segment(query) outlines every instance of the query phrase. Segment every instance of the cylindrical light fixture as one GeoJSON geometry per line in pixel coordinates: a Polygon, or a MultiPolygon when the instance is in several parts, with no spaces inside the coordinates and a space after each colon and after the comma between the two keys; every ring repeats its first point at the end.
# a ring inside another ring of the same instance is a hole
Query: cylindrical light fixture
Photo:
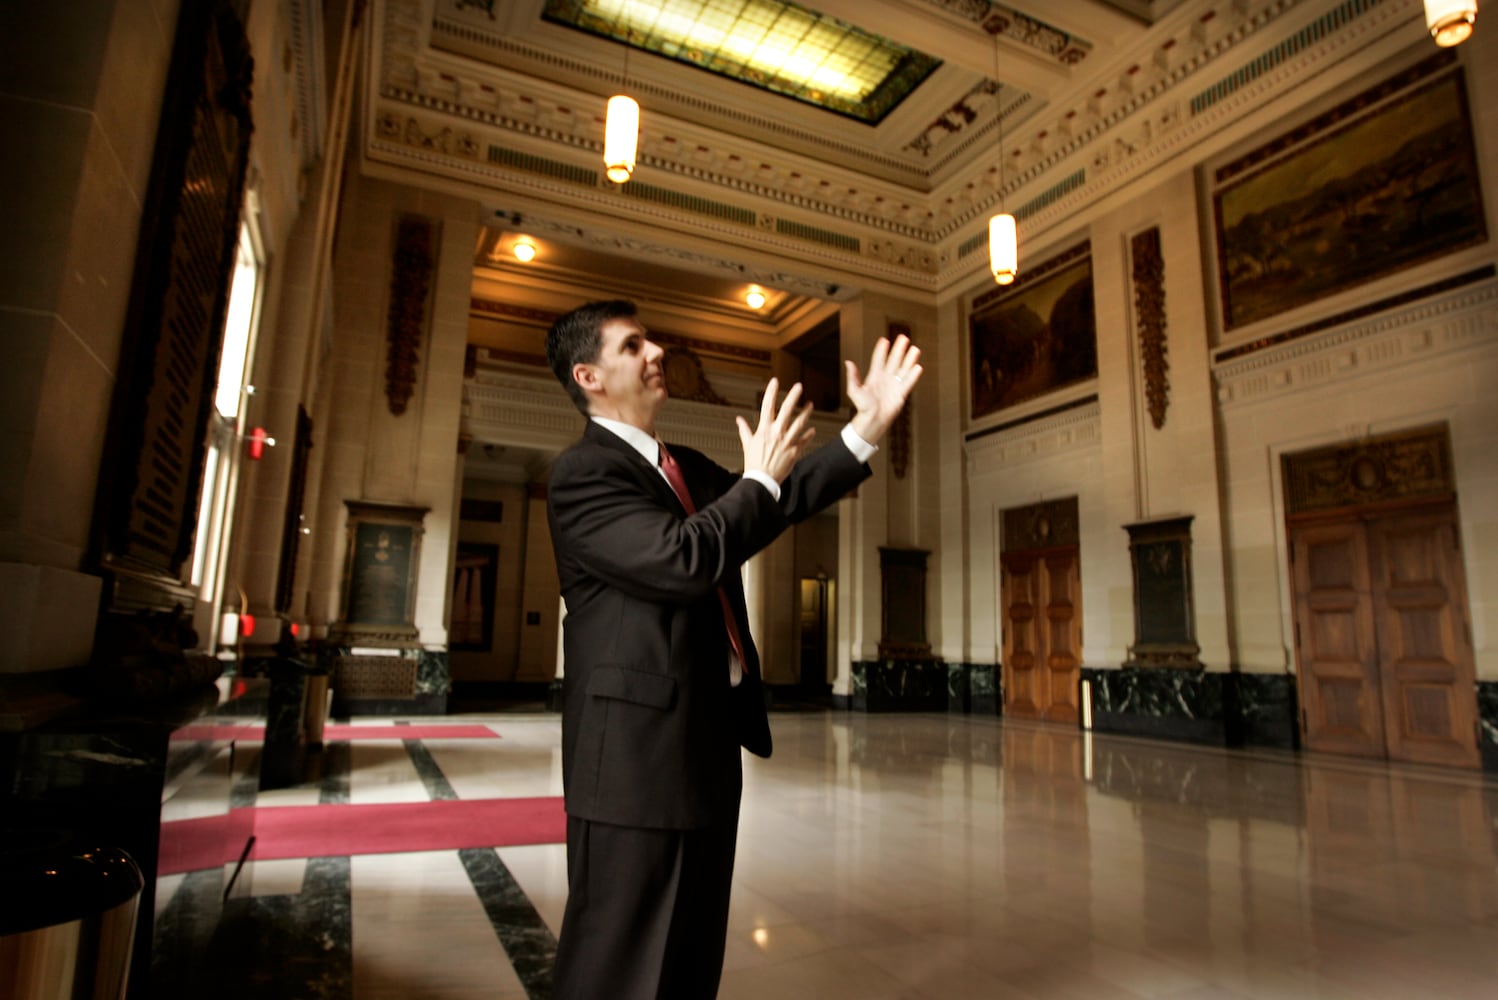
{"type": "Polygon", "coordinates": [[[608,179],[617,184],[622,184],[629,180],[635,167],[638,141],[639,105],[632,97],[621,94],[610,97],[607,107],[604,160],[608,179]]]}
{"type": "Polygon", "coordinates": [[[1017,228],[1015,216],[1002,212],[991,217],[989,221],[989,248],[990,268],[995,282],[1001,285],[1013,283],[1017,274],[1017,228]]]}
{"type": "Polygon", "coordinates": [[[990,268],[994,281],[1001,286],[1011,284],[1017,276],[1018,260],[1016,218],[1004,209],[1005,170],[1003,140],[1004,117],[1003,104],[1003,86],[999,79],[998,39],[995,35],[994,80],[994,93],[998,132],[998,170],[1000,211],[989,219],[989,252],[990,268]]]}
{"type": "Polygon", "coordinates": [[[1475,0],[1423,0],[1427,26],[1437,45],[1444,47],[1454,46],[1466,40],[1473,33],[1478,4],[1475,0]]]}

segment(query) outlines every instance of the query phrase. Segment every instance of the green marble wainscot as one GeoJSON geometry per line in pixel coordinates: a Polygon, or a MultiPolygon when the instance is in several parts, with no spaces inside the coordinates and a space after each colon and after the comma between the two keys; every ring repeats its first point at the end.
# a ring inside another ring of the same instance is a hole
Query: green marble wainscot
{"type": "Polygon", "coordinates": [[[1234,673],[1223,675],[1226,742],[1231,746],[1260,746],[1287,749],[1299,748],[1298,701],[1294,676],[1287,674],[1234,673]]]}
{"type": "Polygon", "coordinates": [[[1227,741],[1224,709],[1224,674],[1182,669],[1129,667],[1118,669],[1085,668],[1081,670],[1083,680],[1089,682],[1093,731],[1146,736],[1204,744],[1225,745],[1227,741]]]}
{"type": "Polygon", "coordinates": [[[945,662],[939,659],[882,659],[873,661],[854,661],[851,665],[851,708],[855,711],[878,712],[905,711],[947,711],[949,675],[945,662]]]}
{"type": "Polygon", "coordinates": [[[1498,681],[1477,681],[1476,690],[1480,734],[1479,747],[1481,753],[1483,770],[1489,772],[1498,772],[1498,681]]]}
{"type": "Polygon", "coordinates": [[[997,664],[963,663],[948,662],[948,703],[947,708],[948,712],[993,716],[1002,714],[1002,707],[1000,692],[1000,669],[997,664]]]}

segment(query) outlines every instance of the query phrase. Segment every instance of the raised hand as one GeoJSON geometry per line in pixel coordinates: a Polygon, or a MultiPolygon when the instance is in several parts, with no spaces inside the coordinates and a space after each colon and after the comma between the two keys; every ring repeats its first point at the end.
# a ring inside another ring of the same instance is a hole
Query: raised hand
{"type": "Polygon", "coordinates": [[[850,360],[844,361],[847,372],[847,394],[856,409],[851,423],[853,430],[868,443],[875,444],[882,438],[903,408],[910,393],[923,371],[919,361],[921,351],[902,333],[892,344],[885,338],[880,338],[872,352],[867,376],[861,379],[857,366],[850,360]]]}
{"type": "Polygon", "coordinates": [[[797,407],[803,388],[799,382],[792,386],[777,411],[776,400],[779,390],[778,378],[771,378],[764,393],[758,425],[752,432],[744,417],[735,417],[744,452],[744,472],[761,471],[780,483],[788,475],[816,432],[808,422],[813,408],[810,403],[797,407]]]}

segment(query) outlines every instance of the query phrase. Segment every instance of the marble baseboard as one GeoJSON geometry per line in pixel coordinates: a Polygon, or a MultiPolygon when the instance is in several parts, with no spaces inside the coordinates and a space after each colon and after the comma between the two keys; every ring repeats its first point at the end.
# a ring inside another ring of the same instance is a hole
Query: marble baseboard
{"type": "Polygon", "coordinates": [[[997,716],[1002,714],[1001,671],[997,664],[947,662],[939,659],[907,660],[888,659],[875,661],[855,661],[852,665],[852,694],[830,696],[833,709],[871,712],[930,711],[997,716]]]}
{"type": "Polygon", "coordinates": [[[1111,669],[1082,668],[1081,674],[1090,692],[1093,729],[1097,732],[1145,736],[1219,745],[1227,744],[1227,731],[1224,718],[1223,675],[1186,670],[1137,668],[1111,669]]]}
{"type": "Polygon", "coordinates": [[[990,716],[1002,715],[1001,671],[997,664],[948,662],[948,712],[990,716]]]}
{"type": "Polygon", "coordinates": [[[1482,757],[1482,767],[1485,772],[1498,773],[1498,681],[1478,681],[1476,685],[1477,708],[1479,724],[1479,747],[1482,757]]]}
{"type": "Polygon", "coordinates": [[[1298,700],[1295,678],[1285,674],[1264,674],[1233,673],[1224,675],[1224,703],[1228,746],[1260,746],[1290,749],[1299,749],[1298,700]]]}
{"type": "MultiPolygon", "coordinates": [[[[1294,676],[1283,674],[1214,673],[1165,669],[1110,669],[1082,668],[1083,679],[1090,682],[1094,731],[1145,736],[1227,746],[1256,746],[1298,750],[1300,746],[1298,695],[1294,676]]],[[[1480,730],[1479,748],[1484,772],[1498,773],[1498,681],[1477,681],[1475,694],[1480,730]]]]}
{"type": "Polygon", "coordinates": [[[1082,677],[1090,684],[1093,730],[1229,746],[1262,746],[1293,749],[1298,746],[1297,707],[1294,679],[1290,676],[1208,672],[1162,668],[1082,669],[1082,677]]]}
{"type": "Polygon", "coordinates": [[[852,687],[851,708],[856,711],[877,712],[900,711],[947,711],[949,698],[949,675],[946,664],[938,659],[909,660],[886,659],[873,661],[854,661],[851,665],[852,687]]]}

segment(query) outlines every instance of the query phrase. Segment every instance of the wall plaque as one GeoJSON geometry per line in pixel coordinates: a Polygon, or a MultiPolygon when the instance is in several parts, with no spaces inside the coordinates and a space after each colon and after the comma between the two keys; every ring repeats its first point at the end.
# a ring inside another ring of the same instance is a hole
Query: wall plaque
{"type": "Polygon", "coordinates": [[[1168,667],[1204,669],[1199,659],[1200,648],[1194,637],[1190,525],[1193,517],[1189,515],[1127,525],[1133,573],[1136,636],[1125,667],[1168,667]]]}
{"type": "Polygon", "coordinates": [[[427,509],[345,500],[349,512],[343,593],[343,613],[335,631],[358,641],[404,642],[417,638],[414,617],[423,523],[427,509]]]}

